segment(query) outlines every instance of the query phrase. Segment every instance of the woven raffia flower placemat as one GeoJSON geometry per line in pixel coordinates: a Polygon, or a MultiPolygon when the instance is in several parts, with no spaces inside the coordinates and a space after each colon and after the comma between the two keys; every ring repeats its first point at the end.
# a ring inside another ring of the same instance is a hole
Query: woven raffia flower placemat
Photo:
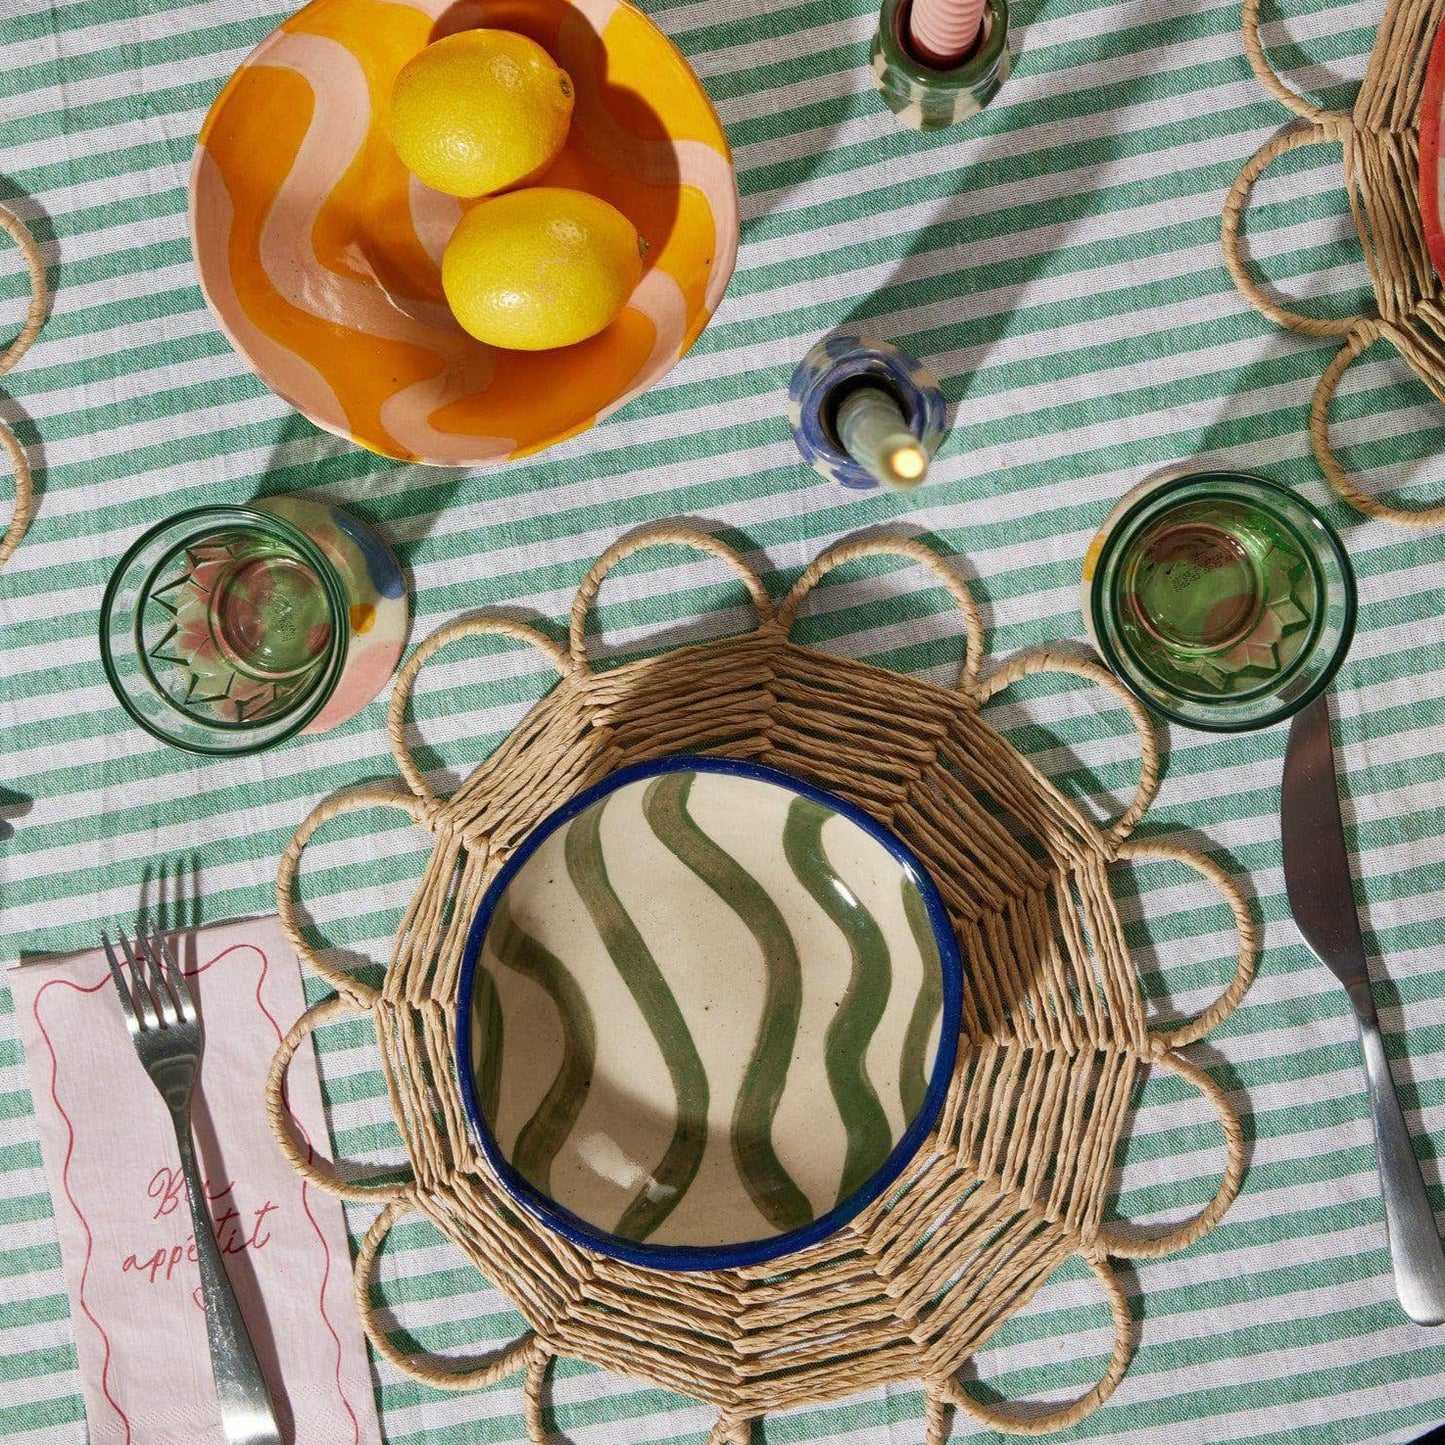
{"type": "Polygon", "coordinates": [[[1098,664],[1040,651],[981,677],[981,619],[966,587],[938,556],[915,539],[845,541],[814,561],[775,610],[761,581],[729,547],[702,533],[662,526],[623,540],[592,566],[574,602],[568,649],[515,620],[472,617],[443,628],[416,651],[396,683],[387,726],[407,792],[366,786],[317,807],[284,853],[277,886],[281,918],[300,956],[337,990],[291,1028],[272,1066],[266,1103],[278,1140],[298,1171],[332,1194],[383,1202],[355,1261],[356,1304],[379,1354],[427,1385],[472,1390],[520,1372],[529,1439],[545,1445],[541,1392],[550,1359],[567,1354],[711,1403],[719,1411],[711,1445],[747,1445],[752,1423],[777,1410],[842,1397],[883,1382],[920,1381],[927,1393],[927,1445],[944,1440],[949,1406],[1005,1432],[1040,1434],[1079,1422],[1112,1394],[1134,1354],[1134,1324],[1109,1257],[1165,1256],[1213,1229],[1237,1193],[1244,1163],[1240,1124],[1219,1086],[1177,1050],[1211,1031],[1235,1009],[1253,974],[1255,931],[1239,888],[1206,857],[1173,845],[1129,841],[1158,786],[1157,745],[1142,707],[1098,664]],[[967,970],[960,1053],[939,1124],[896,1183],[841,1230],[807,1250],[755,1267],[678,1274],[640,1268],[573,1246],[514,1205],[470,1137],[454,1072],[455,1007],[466,934],[488,882],[535,825],[566,800],[625,764],[677,753],[726,755],[779,767],[844,797],[896,832],[926,865],[946,901],[967,970]],[[398,807],[436,839],[380,988],[363,983],[311,944],[293,892],[303,849],[321,823],[346,811],[398,807]],[[806,596],[832,568],[868,555],[902,556],[928,568],[955,599],[967,625],[966,658],[955,690],[799,646],[788,635],[806,596]],[[489,632],[534,645],[558,668],[559,681],[450,800],[435,796],[407,747],[406,707],[420,668],[450,641],[489,632]],[[1218,886],[1238,928],[1238,970],[1220,998],[1192,1021],[1152,1030],[1107,873],[1114,860],[1162,858],[1181,861],[1218,886]],[[1100,828],[980,717],[983,704],[1023,677],[1046,669],[1072,673],[1107,687],[1132,716],[1143,748],[1138,793],[1117,823],[1100,828]],[[522,1313],[529,1332],[479,1369],[408,1356],[384,1331],[372,1300],[372,1274],[386,1233],[409,1212],[425,1214],[522,1313]],[[291,1057],[312,1029],[352,1012],[370,1014],[413,1178],[378,1189],[342,1180],[295,1139],[285,1112],[284,1080],[291,1057]],[[1111,1305],[1116,1340],[1104,1377],[1076,1403],[1044,1411],[1011,1410],[975,1399],[959,1380],[959,1367],[1073,1255],[1093,1269],[1111,1305]],[[588,659],[587,618],[606,572],[639,548],[663,543],[711,552],[739,573],[759,614],[755,630],[597,671],[588,659]],[[1190,1222],[1144,1239],[1104,1224],[1109,1184],[1137,1080],[1149,1064],[1171,1071],[1212,1103],[1224,1131],[1226,1162],[1216,1196],[1190,1222]]]}
{"type": "Polygon", "coordinates": [[[1317,383],[1308,418],[1313,451],[1326,478],[1344,500],[1367,516],[1406,526],[1433,527],[1445,523],[1445,504],[1416,508],[1393,507],[1357,487],[1337,458],[1330,437],[1330,407],[1343,374],[1352,362],[1378,341],[1389,342],[1438,400],[1445,401],[1445,318],[1440,281],[1429,258],[1422,216],[1419,161],[1422,105],[1431,50],[1445,13],[1445,0],[1389,0],[1354,108],[1348,112],[1327,110],[1290,88],[1270,66],[1260,35],[1260,0],[1243,0],[1242,15],[1245,53],[1260,82],[1301,121],[1267,141],[1243,167],[1226,199],[1221,227],[1224,261],[1238,289],[1255,308],[1277,324],[1304,336],[1340,338],[1340,347],[1317,383]],[[1263,172],[1280,156],[1301,146],[1340,145],[1344,183],[1375,295],[1375,314],[1324,318],[1292,311],[1264,291],[1246,264],[1241,233],[1250,194],[1263,172]]]}

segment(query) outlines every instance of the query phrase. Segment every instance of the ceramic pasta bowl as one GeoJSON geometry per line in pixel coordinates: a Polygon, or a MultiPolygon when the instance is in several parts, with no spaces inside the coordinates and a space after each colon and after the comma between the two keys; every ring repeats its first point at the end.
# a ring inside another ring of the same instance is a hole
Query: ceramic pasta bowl
{"type": "Polygon", "coordinates": [[[469,936],[459,1000],[458,1055],[463,1096],[480,1145],[518,1202],[572,1240],[635,1263],[666,1269],[721,1268],[774,1258],[822,1239],[872,1201],[903,1168],[936,1121],[956,1055],[963,980],[958,950],[936,887],[903,843],[854,806],[776,770],[726,759],[681,757],[625,767],[545,819],[512,856],[484,897],[469,936]]]}
{"type": "Polygon", "coordinates": [[[221,91],[200,132],[191,178],[191,234],[201,286],[222,329],[265,384],[321,427],[390,457],[446,465],[493,463],[534,452],[587,429],[663,376],[695,341],[720,301],[735,262],[738,233],[737,191],[727,140],[705,92],[679,51],[639,10],[616,0],[313,0],[254,50],[221,91]],[[541,43],[573,79],[576,99],[569,139],[543,183],[588,191],[614,204],[648,243],[641,280],[622,314],[600,334],[575,346],[535,353],[496,350],[463,333],[446,306],[440,283],[440,258],[465,204],[423,186],[405,170],[384,133],[385,107],[400,67],[433,39],[479,25],[519,31],[541,43]]]}

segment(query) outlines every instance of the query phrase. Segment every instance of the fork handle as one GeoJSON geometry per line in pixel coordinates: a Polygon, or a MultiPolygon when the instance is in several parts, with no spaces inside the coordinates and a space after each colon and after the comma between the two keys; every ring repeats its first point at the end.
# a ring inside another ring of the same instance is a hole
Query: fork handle
{"type": "Polygon", "coordinates": [[[188,1116],[173,1110],[172,1114],[192,1218],[198,1258],[208,1342],[223,1428],[229,1445],[282,1445],[270,1397],[251,1339],[223,1263],[201,1181],[188,1116]]]}

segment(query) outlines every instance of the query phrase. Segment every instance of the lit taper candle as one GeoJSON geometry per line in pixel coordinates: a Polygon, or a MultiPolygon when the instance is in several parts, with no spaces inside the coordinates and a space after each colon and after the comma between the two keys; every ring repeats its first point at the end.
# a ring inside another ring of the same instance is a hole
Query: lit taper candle
{"type": "Polygon", "coordinates": [[[908,488],[923,481],[946,428],[946,406],[937,381],[919,360],[887,341],[844,328],[818,340],[795,369],[788,391],[788,415],[794,439],[804,460],[822,476],[852,490],[875,490],[882,486],[908,488]]]}
{"type": "Polygon", "coordinates": [[[837,411],[837,431],[844,450],[884,485],[902,488],[916,486],[925,479],[929,458],[910,429],[900,406],[892,394],[878,386],[864,385],[845,397],[837,411]]]}

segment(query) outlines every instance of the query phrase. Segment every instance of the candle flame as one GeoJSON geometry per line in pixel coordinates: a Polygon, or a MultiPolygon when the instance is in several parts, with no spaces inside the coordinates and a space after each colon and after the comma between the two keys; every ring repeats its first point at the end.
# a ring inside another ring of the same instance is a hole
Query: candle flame
{"type": "Polygon", "coordinates": [[[916,445],[905,445],[894,451],[888,459],[890,469],[898,482],[907,485],[915,485],[922,481],[927,469],[928,459],[922,449],[916,445]]]}

